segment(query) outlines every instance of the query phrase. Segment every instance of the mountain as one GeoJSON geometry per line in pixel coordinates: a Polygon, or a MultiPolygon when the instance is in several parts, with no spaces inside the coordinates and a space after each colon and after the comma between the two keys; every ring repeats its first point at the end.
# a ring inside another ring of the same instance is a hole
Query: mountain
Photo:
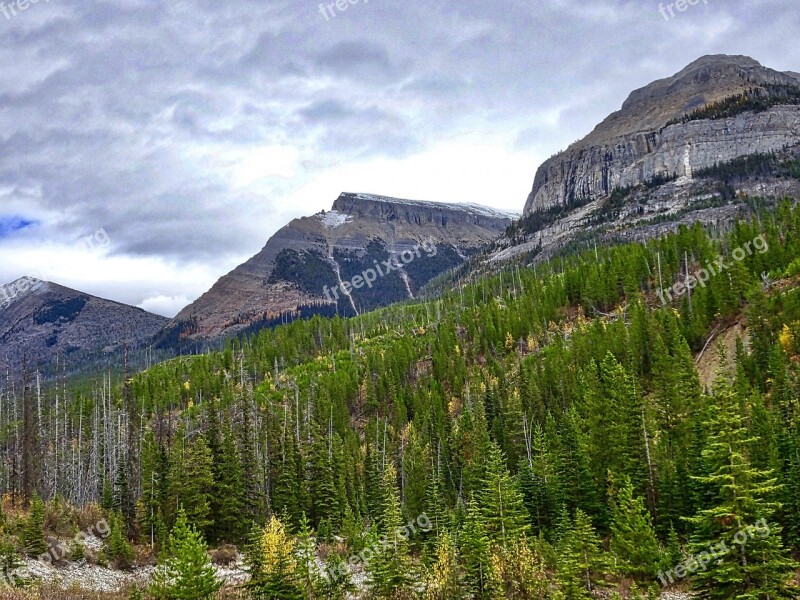
{"type": "MultiPolygon", "coordinates": [[[[635,229],[657,219],[663,222],[693,213],[688,220],[711,221],[729,218],[737,196],[800,196],[800,181],[796,178],[800,148],[800,74],[774,71],[745,56],[714,55],[701,58],[674,75],[632,92],[620,110],[610,115],[587,136],[545,162],[537,171],[516,238],[499,257],[503,258],[532,249],[548,251],[592,227],[635,229]]],[[[663,232],[663,226],[647,235],[663,232]]]]}
{"type": "Polygon", "coordinates": [[[258,254],[223,277],[205,294],[178,314],[161,337],[162,344],[173,344],[189,339],[214,339],[296,316],[315,313],[351,315],[414,296],[425,283],[437,275],[464,262],[468,257],[499,236],[518,215],[473,204],[452,204],[398,199],[375,195],[344,193],[333,203],[332,210],[294,220],[275,234],[258,254]]]}
{"type": "Polygon", "coordinates": [[[56,362],[56,356],[67,363],[70,370],[113,354],[125,347],[135,349],[153,337],[167,323],[168,319],[131,306],[103,299],[46,281],[25,277],[0,288],[0,369],[20,372],[24,356],[32,368],[38,366],[45,371],[56,362]]]}
{"type": "Polygon", "coordinates": [[[797,95],[791,95],[792,104],[780,104],[780,94],[793,87],[797,93],[800,83],[796,74],[778,72],[764,67],[751,58],[740,56],[707,56],[696,61],[672,77],[660,80],[632,93],[618,112],[613,113],[584,138],[549,160],[539,169],[525,207],[525,214],[559,205],[569,205],[608,196],[614,189],[645,183],[657,176],[691,176],[692,172],[747,155],[779,150],[788,144],[797,144],[800,130],[800,108],[797,95]],[[777,104],[764,111],[750,110],[746,101],[723,115],[697,113],[695,118],[683,119],[694,112],[756,90],[765,98],[774,95],[777,104]]]}

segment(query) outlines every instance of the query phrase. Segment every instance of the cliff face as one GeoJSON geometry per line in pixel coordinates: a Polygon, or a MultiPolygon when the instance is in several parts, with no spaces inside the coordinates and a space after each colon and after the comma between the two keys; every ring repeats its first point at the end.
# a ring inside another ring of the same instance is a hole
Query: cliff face
{"type": "Polygon", "coordinates": [[[0,368],[19,373],[24,356],[31,368],[41,367],[45,370],[54,364],[57,355],[71,370],[120,351],[125,347],[135,349],[154,336],[168,322],[166,318],[152,314],[138,308],[103,299],[51,283],[30,278],[24,278],[0,288],[0,368]]]}
{"type": "Polygon", "coordinates": [[[463,262],[467,256],[500,236],[517,215],[470,204],[450,204],[403,200],[374,195],[345,193],[335,201],[331,211],[294,220],[275,234],[258,254],[221,279],[205,294],[178,314],[162,336],[162,343],[174,344],[189,340],[215,339],[267,324],[298,312],[351,315],[396,301],[413,298],[418,289],[436,275],[463,262]],[[371,269],[375,271],[375,281],[356,289],[347,285],[371,269]],[[387,272],[387,262],[393,267],[404,264],[387,272]]]}
{"type": "Polygon", "coordinates": [[[768,90],[770,86],[799,86],[800,80],[795,73],[781,73],[764,67],[748,57],[710,56],[699,59],[674,76],[654,83],[632,93],[621,109],[604,120],[590,135],[544,163],[538,171],[525,207],[525,215],[557,206],[581,205],[609,196],[614,189],[646,183],[657,177],[691,177],[694,172],[747,155],[777,151],[798,143],[800,135],[800,106],[789,104],[771,106],[763,112],[747,111],[724,118],[699,118],[685,122],[673,122],[698,109],[753,90],[768,90]]]}

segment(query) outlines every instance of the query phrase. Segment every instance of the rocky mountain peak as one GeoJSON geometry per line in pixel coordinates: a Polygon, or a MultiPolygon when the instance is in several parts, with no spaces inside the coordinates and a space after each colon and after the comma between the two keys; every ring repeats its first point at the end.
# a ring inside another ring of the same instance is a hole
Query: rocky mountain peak
{"type": "Polygon", "coordinates": [[[762,66],[758,61],[746,56],[708,55],[696,60],[674,75],[654,82],[631,93],[622,106],[621,110],[610,115],[588,136],[575,145],[581,147],[610,140],[616,137],[655,130],[671,120],[680,118],[685,114],[699,107],[719,101],[752,88],[770,85],[797,85],[797,78],[789,73],[782,73],[762,66]]]}
{"type": "Polygon", "coordinates": [[[167,319],[135,307],[107,300],[34,277],[24,277],[0,287],[0,369],[17,370],[24,355],[33,364],[37,364],[46,369],[59,356],[73,369],[114,353],[122,347],[136,348],[154,336],[166,324],[167,319]]]}
{"type": "Polygon", "coordinates": [[[258,254],[223,277],[205,294],[178,314],[165,333],[164,343],[179,344],[186,340],[213,339],[268,325],[286,318],[309,314],[353,314],[412,297],[433,277],[464,262],[469,255],[498,238],[518,215],[474,204],[457,204],[401,199],[365,193],[343,193],[334,202],[331,210],[294,220],[275,234],[258,254]],[[349,291],[347,284],[362,277],[377,265],[398,264],[399,256],[415,256],[410,264],[379,275],[375,283],[349,291]]]}
{"type": "Polygon", "coordinates": [[[359,217],[398,219],[419,224],[424,222],[440,224],[446,220],[456,219],[457,221],[488,224],[499,219],[511,219],[519,217],[518,213],[493,209],[482,205],[467,203],[448,203],[401,199],[379,195],[359,193],[342,193],[333,204],[332,210],[342,213],[359,217]]]}
{"type": "Polygon", "coordinates": [[[19,301],[32,294],[40,293],[46,293],[53,284],[39,279],[33,276],[24,276],[10,283],[0,286],[0,311],[6,309],[13,303],[19,301]]]}
{"type": "Polygon", "coordinates": [[[638,185],[659,177],[685,177],[695,171],[751,154],[772,152],[797,143],[800,108],[797,102],[799,83],[796,73],[773,70],[746,56],[711,55],[700,58],[670,77],[658,80],[631,93],[620,110],[607,117],[587,136],[543,164],[537,172],[525,209],[525,215],[559,206],[584,204],[609,196],[615,189],[638,185]],[[716,106],[735,97],[748,95],[748,100],[730,108],[727,113],[689,116],[698,110],[716,106]],[[775,98],[775,94],[787,101],[753,102],[756,94],[760,99],[775,98]]]}

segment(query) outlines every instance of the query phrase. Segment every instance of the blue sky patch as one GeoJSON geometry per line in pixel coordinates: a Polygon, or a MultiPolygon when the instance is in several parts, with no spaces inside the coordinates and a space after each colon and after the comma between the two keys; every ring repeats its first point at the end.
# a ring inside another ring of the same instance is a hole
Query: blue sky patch
{"type": "Polygon", "coordinates": [[[36,222],[19,216],[12,216],[0,215],[0,239],[9,237],[15,233],[36,224],[36,222]]]}

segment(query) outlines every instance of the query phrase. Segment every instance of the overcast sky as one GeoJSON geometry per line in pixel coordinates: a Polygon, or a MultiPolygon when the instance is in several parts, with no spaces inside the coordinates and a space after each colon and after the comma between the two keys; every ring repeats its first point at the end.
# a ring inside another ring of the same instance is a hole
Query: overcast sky
{"type": "Polygon", "coordinates": [[[800,71],[800,15],[796,0],[704,0],[666,19],[654,0],[361,0],[344,10],[320,8],[319,0],[42,0],[25,8],[5,0],[0,23],[0,282],[30,274],[170,316],[209,288],[216,279],[261,249],[268,237],[293,218],[328,209],[342,190],[448,202],[468,201],[521,210],[540,162],[587,133],[610,112],[618,109],[631,90],[676,72],[700,56],[713,53],[746,54],[775,69],[800,71]]]}

